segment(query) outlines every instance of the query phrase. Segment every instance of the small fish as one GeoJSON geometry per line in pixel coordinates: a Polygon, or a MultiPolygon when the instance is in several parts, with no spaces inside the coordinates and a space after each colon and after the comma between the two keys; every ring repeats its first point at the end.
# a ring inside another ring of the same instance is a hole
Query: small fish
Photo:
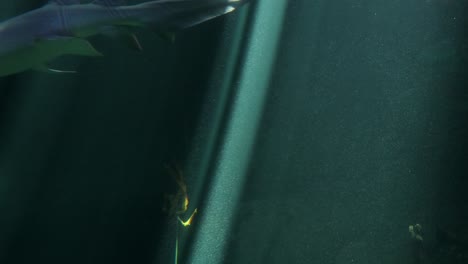
{"type": "Polygon", "coordinates": [[[95,0],[89,3],[82,3],[78,0],[54,0],[43,6],[0,23],[0,77],[22,72],[31,69],[47,72],[73,72],[48,68],[47,63],[62,55],[95,56],[102,56],[87,39],[93,35],[113,33],[125,37],[136,49],[141,49],[141,45],[132,30],[138,27],[148,27],[165,36],[171,36],[172,33],[198,24],[233,11],[249,0],[156,0],[133,5],[124,5],[121,0],[95,0]]]}

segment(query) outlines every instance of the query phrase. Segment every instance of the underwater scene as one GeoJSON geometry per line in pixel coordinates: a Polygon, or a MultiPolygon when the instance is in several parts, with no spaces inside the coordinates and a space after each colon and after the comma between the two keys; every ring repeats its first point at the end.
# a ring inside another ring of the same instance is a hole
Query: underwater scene
{"type": "Polygon", "coordinates": [[[274,264],[468,264],[468,0],[40,0],[0,1],[0,264],[119,263],[147,264],[274,264]]]}

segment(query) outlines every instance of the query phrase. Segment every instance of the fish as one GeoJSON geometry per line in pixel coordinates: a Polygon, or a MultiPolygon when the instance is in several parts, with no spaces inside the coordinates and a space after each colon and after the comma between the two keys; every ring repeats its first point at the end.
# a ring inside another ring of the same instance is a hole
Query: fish
{"type": "Polygon", "coordinates": [[[94,0],[90,2],[84,3],[79,0],[52,0],[43,6],[6,20],[0,23],[0,77],[16,74],[29,70],[57,73],[67,73],[76,72],[49,68],[47,64],[59,57],[66,55],[93,57],[104,56],[90,43],[89,38],[98,34],[123,36],[137,49],[141,49],[141,45],[134,32],[139,28],[149,28],[161,35],[170,36],[179,31],[234,11],[250,0],[154,0],[131,5],[125,4],[125,0],[94,0]]]}

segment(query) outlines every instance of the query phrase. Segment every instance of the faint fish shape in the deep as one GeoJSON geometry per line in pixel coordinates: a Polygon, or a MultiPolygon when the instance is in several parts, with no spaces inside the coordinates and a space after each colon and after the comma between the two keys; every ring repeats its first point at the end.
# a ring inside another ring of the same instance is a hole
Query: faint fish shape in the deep
{"type": "Polygon", "coordinates": [[[44,6],[12,18],[0,23],[0,77],[9,75],[32,69],[50,72],[66,72],[48,68],[47,63],[56,58],[63,55],[102,56],[85,38],[98,34],[112,32],[127,36],[137,48],[141,48],[132,30],[138,27],[148,27],[163,34],[181,30],[233,11],[249,0],[156,0],[133,5],[121,5],[122,0],[95,0],[90,3],[80,3],[80,0],[54,0],[44,6]]]}

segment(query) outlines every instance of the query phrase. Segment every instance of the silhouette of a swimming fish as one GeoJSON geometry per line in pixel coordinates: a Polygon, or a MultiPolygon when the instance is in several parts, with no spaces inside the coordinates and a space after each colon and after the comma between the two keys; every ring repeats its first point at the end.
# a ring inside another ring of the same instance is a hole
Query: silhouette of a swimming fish
{"type": "Polygon", "coordinates": [[[47,63],[56,58],[63,55],[102,56],[85,38],[98,34],[114,32],[127,36],[135,46],[141,48],[136,36],[130,31],[136,27],[149,27],[161,33],[174,32],[203,22],[230,12],[249,0],[158,0],[145,2],[134,5],[121,5],[122,0],[95,0],[89,3],[80,3],[80,0],[53,0],[40,8],[33,10],[0,23],[0,76],[10,75],[31,69],[50,72],[68,72],[48,68],[47,63]]]}

